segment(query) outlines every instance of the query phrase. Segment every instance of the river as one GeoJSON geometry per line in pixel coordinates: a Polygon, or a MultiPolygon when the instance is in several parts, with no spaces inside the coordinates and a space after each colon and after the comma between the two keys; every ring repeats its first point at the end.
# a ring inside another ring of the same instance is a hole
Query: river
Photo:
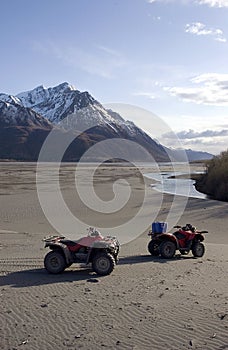
{"type": "Polygon", "coordinates": [[[145,176],[152,179],[157,181],[150,186],[157,191],[165,193],[189,197],[199,198],[202,199],[206,199],[206,195],[197,191],[194,186],[195,181],[191,179],[187,178],[182,178],[178,177],[185,174],[184,173],[178,172],[164,172],[160,173],[151,173],[145,174],[145,176]]]}

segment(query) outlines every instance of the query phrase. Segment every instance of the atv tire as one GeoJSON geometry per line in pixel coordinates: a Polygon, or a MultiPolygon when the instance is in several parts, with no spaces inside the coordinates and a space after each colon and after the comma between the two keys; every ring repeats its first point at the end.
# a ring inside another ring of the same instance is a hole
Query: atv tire
{"type": "Polygon", "coordinates": [[[115,260],[113,256],[109,253],[99,253],[95,255],[92,261],[92,267],[95,272],[99,275],[109,275],[113,270],[115,266],[115,260]]]}
{"type": "Polygon", "coordinates": [[[65,259],[61,252],[55,251],[50,251],[45,257],[44,261],[44,265],[46,269],[49,273],[56,274],[63,272],[67,266],[65,259]]]}
{"type": "Polygon", "coordinates": [[[160,242],[157,240],[151,240],[148,245],[148,249],[149,253],[153,256],[159,256],[160,252],[159,250],[160,242]]]}
{"type": "Polygon", "coordinates": [[[192,253],[194,257],[201,257],[203,256],[205,252],[205,248],[203,243],[199,242],[197,242],[193,244],[192,249],[192,253]]]}
{"type": "Polygon", "coordinates": [[[168,259],[172,258],[175,254],[176,250],[176,246],[174,242],[168,241],[164,241],[160,246],[160,253],[162,257],[168,259]]]}

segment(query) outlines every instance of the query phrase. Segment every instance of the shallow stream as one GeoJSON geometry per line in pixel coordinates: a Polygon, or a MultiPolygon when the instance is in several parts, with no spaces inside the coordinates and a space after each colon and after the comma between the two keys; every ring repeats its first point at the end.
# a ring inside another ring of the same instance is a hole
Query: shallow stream
{"type": "Polygon", "coordinates": [[[184,175],[184,173],[179,172],[163,172],[161,173],[151,173],[145,174],[145,176],[152,179],[157,181],[150,186],[154,188],[154,189],[160,192],[179,195],[189,197],[204,199],[206,198],[206,195],[197,191],[194,185],[195,181],[191,179],[187,178],[184,178],[178,177],[184,175]]]}

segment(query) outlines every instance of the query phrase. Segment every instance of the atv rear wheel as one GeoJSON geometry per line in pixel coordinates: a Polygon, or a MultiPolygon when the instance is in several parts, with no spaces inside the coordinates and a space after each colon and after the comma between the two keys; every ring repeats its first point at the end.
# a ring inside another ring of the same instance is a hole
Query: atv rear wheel
{"type": "Polygon", "coordinates": [[[50,251],[45,257],[44,261],[44,265],[46,269],[49,273],[56,274],[63,272],[67,266],[64,256],[60,253],[62,252],[54,251],[50,251]]]}
{"type": "Polygon", "coordinates": [[[110,274],[113,270],[115,266],[115,260],[113,256],[109,253],[99,253],[95,255],[92,261],[92,267],[95,272],[100,275],[106,275],[110,274]]]}
{"type": "Polygon", "coordinates": [[[160,253],[163,258],[169,259],[173,257],[175,253],[176,249],[176,247],[175,243],[174,243],[170,241],[166,241],[162,243],[160,247],[160,253]]]}
{"type": "Polygon", "coordinates": [[[159,256],[160,252],[159,250],[160,242],[157,240],[151,240],[148,245],[148,249],[149,253],[153,256],[159,256]]]}
{"type": "Polygon", "coordinates": [[[192,249],[192,253],[194,256],[195,257],[201,257],[203,256],[205,252],[205,248],[203,243],[199,242],[197,242],[193,244],[192,249]]]}

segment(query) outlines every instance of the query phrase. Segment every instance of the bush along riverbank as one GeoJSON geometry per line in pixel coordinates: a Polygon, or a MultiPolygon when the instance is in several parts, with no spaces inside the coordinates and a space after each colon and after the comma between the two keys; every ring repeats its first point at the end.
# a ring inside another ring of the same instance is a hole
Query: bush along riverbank
{"type": "Polygon", "coordinates": [[[202,192],[206,194],[213,199],[224,201],[228,201],[228,150],[223,152],[219,156],[215,156],[214,158],[207,162],[206,167],[206,172],[197,179],[196,180],[195,187],[197,191],[202,192]]]}

